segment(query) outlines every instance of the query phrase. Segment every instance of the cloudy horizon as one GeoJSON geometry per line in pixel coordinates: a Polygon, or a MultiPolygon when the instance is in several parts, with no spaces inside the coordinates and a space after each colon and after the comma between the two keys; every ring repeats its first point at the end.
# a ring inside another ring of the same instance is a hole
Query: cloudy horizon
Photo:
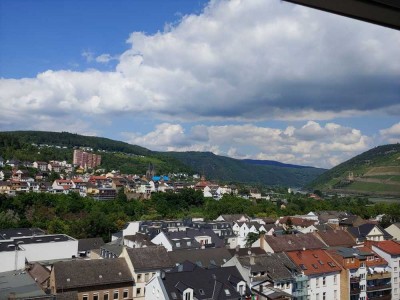
{"type": "MultiPolygon", "coordinates": [[[[108,52],[106,46],[91,50],[77,44],[82,49],[68,58],[72,63],[59,66],[60,57],[50,61],[46,69],[32,68],[37,76],[26,76],[22,71],[17,75],[11,72],[12,64],[0,72],[0,130],[34,130],[65,131],[87,135],[95,135],[124,141],[158,151],[207,151],[240,159],[244,158],[274,160],[287,163],[330,168],[377,145],[400,142],[400,59],[396,59],[400,48],[400,33],[394,30],[284,2],[259,0],[248,1],[228,0],[206,2],[204,7],[192,6],[184,13],[175,12],[173,23],[168,15],[163,26],[149,33],[143,26],[128,33],[119,52],[108,52]]],[[[13,50],[10,46],[10,53],[3,49],[0,56],[4,62],[13,50]]],[[[0,25],[0,33],[7,34],[10,27],[0,25]]]]}

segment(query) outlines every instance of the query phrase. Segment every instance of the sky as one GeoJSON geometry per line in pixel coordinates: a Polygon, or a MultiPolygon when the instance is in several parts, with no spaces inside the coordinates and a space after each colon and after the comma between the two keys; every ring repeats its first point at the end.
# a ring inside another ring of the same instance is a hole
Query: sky
{"type": "Polygon", "coordinates": [[[274,160],[287,163],[329,168],[378,145],[400,142],[400,31],[395,30],[276,0],[167,0],[1,0],[0,5],[0,131],[23,130],[64,131],[86,135],[105,137],[138,145],[157,151],[208,151],[229,157],[274,160]]]}

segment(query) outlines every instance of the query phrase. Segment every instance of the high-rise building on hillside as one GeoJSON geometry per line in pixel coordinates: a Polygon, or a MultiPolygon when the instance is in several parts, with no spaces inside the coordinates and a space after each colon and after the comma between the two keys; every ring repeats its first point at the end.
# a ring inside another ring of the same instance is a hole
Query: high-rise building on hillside
{"type": "Polygon", "coordinates": [[[88,152],[79,149],[75,149],[73,155],[73,163],[74,165],[78,165],[84,168],[94,168],[99,165],[101,164],[101,155],[96,154],[88,152]]]}

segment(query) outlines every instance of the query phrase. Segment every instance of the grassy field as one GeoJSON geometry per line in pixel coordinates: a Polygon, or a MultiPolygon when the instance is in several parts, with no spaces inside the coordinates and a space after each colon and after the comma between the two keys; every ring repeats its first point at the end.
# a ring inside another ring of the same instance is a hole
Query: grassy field
{"type": "Polygon", "coordinates": [[[356,182],[353,182],[344,189],[355,190],[357,190],[365,192],[399,192],[400,194],[400,185],[392,185],[380,183],[357,182],[356,182]]]}

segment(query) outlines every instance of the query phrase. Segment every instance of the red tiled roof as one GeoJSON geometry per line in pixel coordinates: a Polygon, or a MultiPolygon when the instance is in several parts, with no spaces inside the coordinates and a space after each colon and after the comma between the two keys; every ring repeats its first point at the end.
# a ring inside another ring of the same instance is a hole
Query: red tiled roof
{"type": "Polygon", "coordinates": [[[286,252],[286,253],[292,261],[302,269],[305,275],[311,275],[324,273],[339,272],[341,271],[341,268],[326,251],[318,249],[313,250],[306,250],[286,252]]]}
{"type": "Polygon", "coordinates": [[[386,241],[382,241],[374,243],[374,245],[385,252],[390,254],[393,255],[400,255],[400,244],[397,243],[397,242],[390,240],[386,241]]]}
{"type": "Polygon", "coordinates": [[[297,217],[292,217],[286,216],[279,219],[279,223],[282,224],[286,224],[288,219],[290,218],[294,226],[308,227],[312,225],[315,225],[316,221],[311,220],[297,217]]]}

